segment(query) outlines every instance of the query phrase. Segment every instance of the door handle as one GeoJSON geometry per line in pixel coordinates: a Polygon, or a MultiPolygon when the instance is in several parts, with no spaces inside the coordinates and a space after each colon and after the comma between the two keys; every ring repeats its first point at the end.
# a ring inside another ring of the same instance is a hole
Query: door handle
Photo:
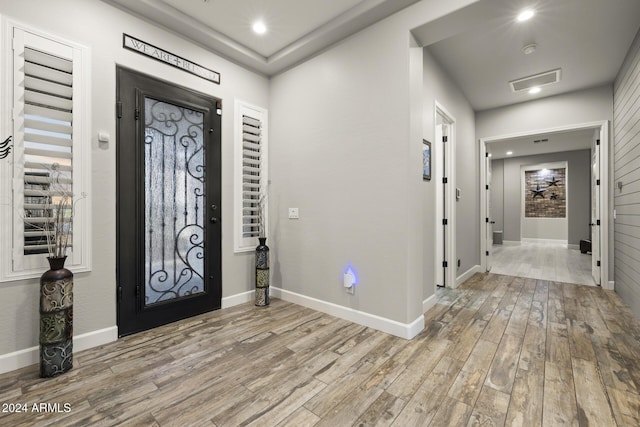
{"type": "Polygon", "coordinates": [[[210,220],[210,222],[215,224],[216,223],[218,222],[218,218],[216,217],[211,217],[210,220]]]}

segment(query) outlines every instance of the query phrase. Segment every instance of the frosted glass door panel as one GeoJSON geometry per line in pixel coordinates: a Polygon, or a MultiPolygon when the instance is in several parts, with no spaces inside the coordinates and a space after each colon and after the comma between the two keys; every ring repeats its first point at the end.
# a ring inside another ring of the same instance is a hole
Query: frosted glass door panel
{"type": "Polygon", "coordinates": [[[144,143],[145,171],[145,278],[144,302],[147,306],[204,292],[204,215],[205,175],[203,133],[204,113],[145,97],[145,139],[144,143]]]}

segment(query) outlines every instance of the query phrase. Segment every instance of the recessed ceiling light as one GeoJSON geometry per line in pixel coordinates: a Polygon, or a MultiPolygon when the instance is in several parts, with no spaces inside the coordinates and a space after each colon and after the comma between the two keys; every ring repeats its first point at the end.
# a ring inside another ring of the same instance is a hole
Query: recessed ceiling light
{"type": "Polygon", "coordinates": [[[258,34],[262,34],[266,33],[267,29],[267,28],[264,22],[260,21],[255,21],[252,27],[252,28],[254,32],[258,34]]]}
{"type": "Polygon", "coordinates": [[[534,95],[532,94],[536,94],[540,92],[541,92],[541,88],[536,86],[531,88],[530,89],[528,93],[534,95]]]}
{"type": "Polygon", "coordinates": [[[507,151],[506,154],[507,155],[509,156],[513,154],[513,152],[511,151],[507,151]]]}
{"type": "Polygon", "coordinates": [[[524,10],[518,14],[516,20],[519,22],[523,22],[528,20],[532,18],[535,14],[534,10],[532,9],[526,9],[524,10]]]}

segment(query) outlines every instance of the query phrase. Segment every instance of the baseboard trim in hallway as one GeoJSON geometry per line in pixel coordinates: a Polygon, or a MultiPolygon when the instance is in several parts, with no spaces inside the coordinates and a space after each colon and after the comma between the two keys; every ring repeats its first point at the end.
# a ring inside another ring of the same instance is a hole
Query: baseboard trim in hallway
{"type": "MultiPolygon", "coordinates": [[[[118,337],[117,326],[114,326],[94,331],[73,337],[73,345],[74,353],[116,341],[118,337]]],[[[39,346],[35,346],[29,348],[6,354],[0,356],[0,374],[8,372],[39,363],[39,346]]]]}
{"type": "Polygon", "coordinates": [[[424,317],[422,314],[411,323],[403,323],[379,316],[317,299],[275,287],[271,287],[272,295],[285,301],[290,302],[328,314],[343,319],[406,339],[412,339],[424,329],[424,317]]]}

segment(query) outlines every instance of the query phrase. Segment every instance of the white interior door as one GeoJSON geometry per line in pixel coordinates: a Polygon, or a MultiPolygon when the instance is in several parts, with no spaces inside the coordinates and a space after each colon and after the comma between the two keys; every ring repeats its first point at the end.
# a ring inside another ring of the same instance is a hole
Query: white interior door
{"type": "Polygon", "coordinates": [[[443,266],[445,259],[446,235],[443,224],[446,206],[444,201],[445,194],[443,182],[444,170],[444,148],[443,143],[444,125],[438,124],[435,129],[435,138],[432,155],[432,169],[434,182],[436,183],[436,194],[435,198],[436,202],[435,210],[436,214],[435,266],[436,274],[436,286],[445,286],[445,270],[443,266]]]}
{"type": "Polygon", "coordinates": [[[592,156],[592,160],[591,205],[591,222],[590,226],[591,230],[592,270],[592,275],[596,285],[601,284],[600,251],[600,187],[600,129],[595,131],[593,139],[591,152],[592,156]]]}
{"type": "Polygon", "coordinates": [[[491,213],[491,180],[492,176],[491,157],[485,157],[486,179],[486,224],[486,271],[490,271],[492,267],[493,236],[493,226],[494,222],[491,213]]]}

